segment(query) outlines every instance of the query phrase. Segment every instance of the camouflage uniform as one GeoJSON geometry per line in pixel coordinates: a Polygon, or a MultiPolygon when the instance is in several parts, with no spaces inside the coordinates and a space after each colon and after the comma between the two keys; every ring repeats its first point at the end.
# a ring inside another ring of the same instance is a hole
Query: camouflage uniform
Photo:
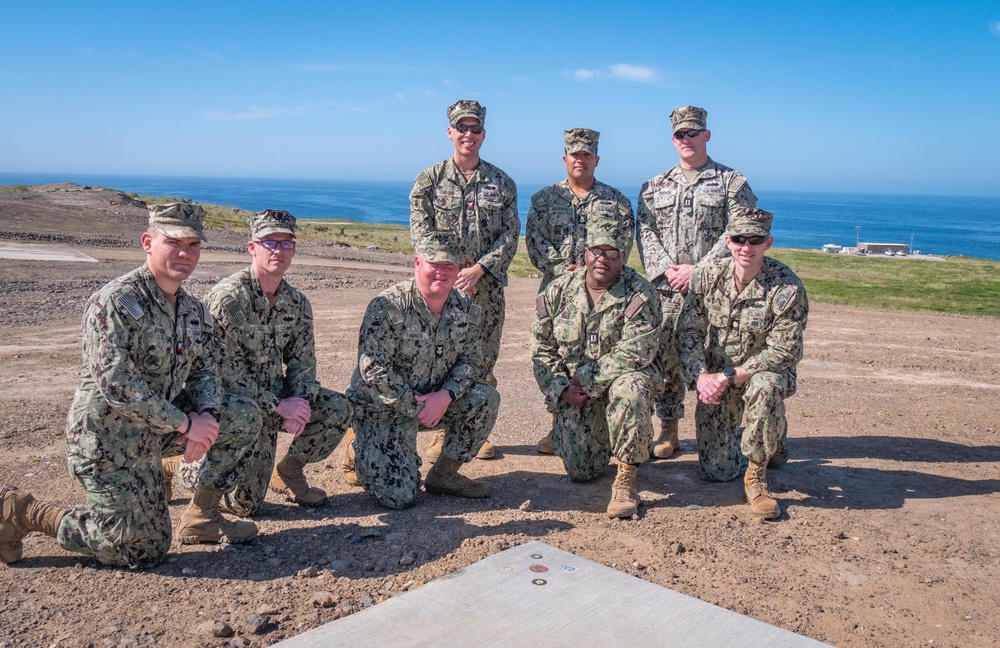
{"type": "MultiPolygon", "coordinates": [[[[423,170],[416,178],[410,194],[410,214],[411,238],[415,248],[434,231],[450,231],[458,237],[462,268],[468,268],[478,263],[486,271],[477,283],[478,291],[474,298],[482,313],[483,342],[482,347],[481,379],[496,385],[493,369],[498,356],[505,317],[505,288],[508,282],[507,271],[515,255],[520,229],[517,205],[517,194],[515,182],[496,166],[482,160],[467,181],[455,165],[452,157],[423,170]]],[[[474,116],[484,125],[485,109],[471,101],[461,101],[449,108],[449,122],[455,124],[461,116],[474,116]]]]}
{"type": "MultiPolygon", "coordinates": [[[[663,311],[664,322],[659,359],[663,381],[656,397],[657,414],[663,421],[683,418],[685,388],[680,376],[674,339],[677,319],[684,302],[684,294],[671,288],[665,274],[672,265],[687,264],[698,266],[709,261],[729,257],[724,238],[727,223],[733,210],[741,207],[754,208],[757,200],[744,177],[737,171],[708,159],[708,163],[689,184],[679,164],[642,185],[636,210],[638,249],[647,277],[658,291],[663,311]]],[[[700,114],[700,127],[704,129],[704,114],[700,114]]]]}
{"type": "Polygon", "coordinates": [[[648,460],[653,435],[650,390],[656,373],[652,363],[658,344],[661,319],[659,302],[650,284],[631,268],[624,267],[620,277],[593,308],[589,305],[585,283],[586,269],[581,268],[554,280],[536,300],[536,317],[532,329],[532,352],[535,378],[545,397],[547,409],[557,415],[552,444],[555,452],[562,458],[568,475],[575,481],[591,480],[601,474],[613,454],[622,463],[636,465],[648,460]],[[559,398],[575,375],[591,400],[582,407],[573,406],[559,398]]]}
{"type": "Polygon", "coordinates": [[[275,461],[277,438],[285,420],[274,411],[284,398],[297,397],[310,401],[311,419],[302,433],[291,442],[288,455],[306,464],[324,460],[339,443],[350,424],[351,405],[343,395],[322,387],[316,378],[316,362],[312,308],[307,298],[283,279],[278,286],[276,301],[271,306],[252,267],[225,278],[210,290],[205,301],[216,321],[218,334],[224,347],[221,368],[222,383],[225,391],[247,397],[262,409],[262,429],[256,442],[248,454],[235,489],[224,497],[223,503],[231,511],[243,516],[252,515],[264,500],[275,461]]]}
{"type": "Polygon", "coordinates": [[[83,319],[84,340],[81,379],[68,417],[66,437],[70,477],[80,480],[87,493],[87,506],[69,509],[59,526],[57,540],[62,548],[87,555],[107,564],[132,567],[152,566],[164,560],[171,542],[171,525],[160,458],[184,452],[176,429],[183,424],[187,413],[221,407],[220,431],[206,458],[198,477],[200,483],[214,489],[230,489],[235,485],[239,460],[254,442],[261,421],[256,407],[244,397],[222,395],[215,363],[218,359],[211,315],[203,304],[180,287],[176,300],[176,314],[146,265],[107,284],[88,300],[83,319]]]}
{"type": "MultiPolygon", "coordinates": [[[[545,188],[532,196],[526,224],[526,243],[531,263],[543,273],[539,294],[557,276],[564,274],[569,265],[583,265],[588,221],[599,219],[619,221],[629,233],[634,230],[634,217],[630,201],[616,189],[596,180],[586,196],[579,198],[574,194],[567,179],[545,188]]],[[[564,132],[565,155],[582,151],[597,155],[598,149],[599,133],[590,129],[574,128],[564,132]]],[[[632,242],[629,238],[627,249],[621,250],[628,256],[632,242]]]]}
{"type": "Polygon", "coordinates": [[[469,462],[489,434],[496,420],[500,396],[494,387],[476,380],[481,374],[481,308],[465,293],[453,288],[439,318],[431,312],[412,278],[385,290],[368,305],[360,331],[357,365],[346,395],[354,405],[355,463],[357,476],[362,486],[386,506],[397,509],[413,504],[419,487],[421,461],[416,450],[416,438],[420,425],[417,415],[422,406],[414,397],[442,389],[449,389],[455,397],[439,424],[448,429],[441,455],[455,461],[469,462]]]}
{"type": "Polygon", "coordinates": [[[693,381],[701,372],[718,372],[727,367],[741,367],[753,374],[749,382],[725,389],[719,405],[697,403],[696,422],[700,464],[706,478],[727,482],[742,473],[748,459],[764,465],[784,440],[787,430],[784,400],[796,392],[796,367],[803,354],[803,335],[809,313],[805,289],[798,278],[788,267],[768,257],[758,275],[740,294],[736,294],[733,259],[700,265],[692,276],[691,285],[677,327],[677,342],[680,362],[686,378],[693,381]],[[746,426],[741,435],[739,427],[745,412],[746,426]]]}
{"type": "MultiPolygon", "coordinates": [[[[532,196],[526,224],[526,243],[529,257],[533,265],[544,274],[538,292],[542,292],[554,278],[565,273],[567,265],[583,265],[586,242],[586,222],[596,219],[610,219],[619,221],[631,232],[634,228],[634,217],[630,201],[616,189],[596,180],[589,193],[582,199],[576,197],[570,188],[568,180],[564,180],[543,189],[532,196]]],[[[622,251],[627,255],[631,248],[631,240],[627,249],[622,251]]]]}

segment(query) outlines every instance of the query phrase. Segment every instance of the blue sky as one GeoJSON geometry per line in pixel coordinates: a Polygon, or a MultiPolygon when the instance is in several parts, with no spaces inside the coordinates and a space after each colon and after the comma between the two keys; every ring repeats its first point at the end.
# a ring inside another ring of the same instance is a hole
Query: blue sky
{"type": "Polygon", "coordinates": [[[712,157],[744,172],[756,189],[779,190],[977,195],[1000,196],[1000,5],[996,2],[707,2],[690,5],[663,2],[489,3],[390,2],[345,3],[189,2],[8,2],[4,9],[4,38],[0,39],[0,171],[247,177],[409,180],[426,166],[451,154],[444,108],[459,98],[476,98],[488,108],[484,156],[522,183],[547,183],[562,179],[562,130],[575,126],[601,130],[599,179],[632,187],[677,163],[667,116],[674,107],[691,103],[708,108],[712,157]]]}

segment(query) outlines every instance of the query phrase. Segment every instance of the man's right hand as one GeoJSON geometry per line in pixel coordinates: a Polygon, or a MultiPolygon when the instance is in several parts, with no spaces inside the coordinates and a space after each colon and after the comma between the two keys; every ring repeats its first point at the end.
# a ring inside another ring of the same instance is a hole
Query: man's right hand
{"type": "Polygon", "coordinates": [[[219,424],[209,412],[201,414],[188,414],[192,424],[190,430],[180,441],[185,444],[184,460],[189,463],[201,459],[215,442],[219,433],[219,424]]]}
{"type": "Polygon", "coordinates": [[[577,378],[575,376],[569,385],[565,388],[560,396],[560,399],[576,407],[582,407],[589,401],[589,397],[581,386],[577,378]]]}

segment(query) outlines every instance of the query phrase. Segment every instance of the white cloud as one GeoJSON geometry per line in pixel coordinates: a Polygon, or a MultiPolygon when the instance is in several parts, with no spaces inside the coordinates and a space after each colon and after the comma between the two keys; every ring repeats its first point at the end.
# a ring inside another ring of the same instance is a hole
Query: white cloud
{"type": "Polygon", "coordinates": [[[613,80],[655,85],[659,85],[659,76],[656,70],[652,68],[622,63],[603,68],[593,69],[578,69],[569,73],[570,78],[584,82],[590,82],[604,80],[613,80]]]}
{"type": "Polygon", "coordinates": [[[990,23],[990,31],[994,34],[1000,36],[1000,21],[990,23]]]}

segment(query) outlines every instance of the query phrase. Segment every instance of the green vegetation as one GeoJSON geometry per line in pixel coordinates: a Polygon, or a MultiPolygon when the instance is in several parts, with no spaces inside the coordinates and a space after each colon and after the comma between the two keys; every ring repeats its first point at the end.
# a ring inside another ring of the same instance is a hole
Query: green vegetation
{"type": "MultiPolygon", "coordinates": [[[[775,248],[767,254],[791,267],[805,284],[811,302],[874,308],[927,311],[1000,317],[1000,262],[956,256],[937,261],[923,259],[868,257],[824,253],[817,251],[775,248]]],[[[301,238],[342,244],[357,248],[375,246],[381,250],[406,254],[412,254],[408,226],[322,219],[303,219],[299,221],[301,238]]],[[[236,208],[201,203],[207,212],[206,224],[213,227],[245,231],[250,212],[236,208]]],[[[524,238],[522,236],[509,272],[512,277],[539,277],[540,273],[532,266],[528,258],[524,238]]],[[[183,200],[170,197],[134,196],[151,205],[183,200]]],[[[627,265],[639,271],[643,270],[634,246],[627,265]]]]}
{"type": "Polygon", "coordinates": [[[772,249],[768,254],[792,268],[802,280],[812,302],[875,308],[928,311],[1000,317],[1000,262],[951,255],[943,261],[921,259],[865,257],[791,249],[772,249]]]}
{"type": "Polygon", "coordinates": [[[0,191],[7,193],[26,192],[28,189],[27,185],[20,184],[17,185],[0,186],[0,191]]]}

